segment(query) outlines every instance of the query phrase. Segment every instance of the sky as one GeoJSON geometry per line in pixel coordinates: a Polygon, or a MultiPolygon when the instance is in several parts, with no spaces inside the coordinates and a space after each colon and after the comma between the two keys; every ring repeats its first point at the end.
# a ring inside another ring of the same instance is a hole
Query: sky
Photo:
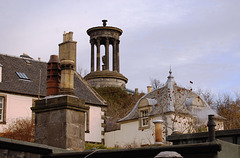
{"type": "MultiPolygon", "coordinates": [[[[13,0],[9,1],[5,0],[0,0],[0,53],[15,56],[19,56],[25,53],[37,60],[39,56],[42,61],[48,61],[51,55],[55,54],[58,55],[58,44],[62,42],[63,35],[64,31],[68,32],[73,30],[73,37],[77,44],[77,67],[90,72],[90,48],[89,37],[86,32],[89,28],[97,26],[102,26],[102,19],[108,19],[107,25],[117,27],[123,30],[123,34],[120,37],[120,72],[128,78],[127,88],[132,89],[139,88],[139,92],[146,92],[151,79],[156,79],[165,84],[169,73],[170,65],[177,84],[186,87],[191,86],[194,90],[199,88],[213,92],[214,94],[239,92],[240,88],[240,0],[130,0],[87,0],[13,0]],[[194,84],[189,84],[191,80],[194,84]]],[[[104,53],[103,46],[100,53],[104,53]]]]}

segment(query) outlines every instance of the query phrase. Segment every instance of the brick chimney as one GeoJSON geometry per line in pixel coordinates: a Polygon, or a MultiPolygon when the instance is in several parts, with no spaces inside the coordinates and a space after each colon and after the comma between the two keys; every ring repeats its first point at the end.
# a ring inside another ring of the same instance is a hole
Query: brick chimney
{"type": "Polygon", "coordinates": [[[60,80],[61,76],[60,63],[57,55],[51,55],[49,62],[47,64],[47,96],[54,95],[58,95],[59,93],[60,80]]]}

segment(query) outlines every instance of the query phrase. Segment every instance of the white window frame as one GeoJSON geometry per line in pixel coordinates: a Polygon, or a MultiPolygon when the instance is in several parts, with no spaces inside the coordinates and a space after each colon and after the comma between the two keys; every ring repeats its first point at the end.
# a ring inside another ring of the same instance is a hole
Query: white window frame
{"type": "Polygon", "coordinates": [[[5,116],[5,97],[1,96],[0,97],[0,106],[1,104],[0,109],[0,122],[2,123],[6,120],[3,118],[5,118],[4,114],[5,116]]]}
{"type": "Polygon", "coordinates": [[[141,127],[148,127],[149,125],[149,109],[144,109],[140,110],[140,121],[141,119],[140,123],[141,121],[141,127]]]}

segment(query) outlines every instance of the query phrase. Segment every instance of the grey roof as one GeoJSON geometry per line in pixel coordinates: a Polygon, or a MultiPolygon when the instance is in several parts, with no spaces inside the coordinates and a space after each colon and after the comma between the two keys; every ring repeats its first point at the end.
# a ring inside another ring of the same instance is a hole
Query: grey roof
{"type": "Polygon", "coordinates": [[[148,99],[148,105],[152,107],[152,109],[149,113],[149,116],[160,115],[161,115],[168,112],[176,112],[184,114],[188,114],[193,116],[197,116],[198,118],[203,119],[199,117],[202,117],[207,118],[208,113],[209,114],[214,114],[217,118],[222,119],[223,119],[221,116],[217,115],[217,113],[211,109],[211,107],[197,94],[185,88],[177,86],[171,71],[170,70],[170,74],[166,83],[163,87],[154,90],[148,93],[138,100],[138,101],[131,112],[126,116],[118,121],[120,122],[129,120],[138,119],[139,117],[139,112],[138,108],[139,108],[141,104],[140,104],[144,99],[148,99]],[[197,100],[202,103],[197,105],[197,104],[193,102],[194,99],[198,99],[197,100]],[[149,100],[150,100],[154,99],[155,105],[152,105],[152,102],[149,102],[149,100]],[[200,114],[203,116],[198,116],[200,114]],[[190,103],[188,102],[193,101],[190,103]]]}
{"type": "Polygon", "coordinates": [[[41,75],[40,96],[43,96],[42,97],[46,95],[46,83],[47,63],[38,61],[27,58],[14,57],[0,54],[0,63],[2,66],[2,82],[0,82],[0,91],[5,92],[13,93],[17,93],[25,95],[38,96],[39,89],[40,69],[41,71],[41,75]],[[29,79],[30,80],[25,80],[21,79],[17,76],[16,72],[24,73],[29,79]],[[31,62],[28,65],[27,62],[31,62]]]}
{"type": "MultiPolygon", "coordinates": [[[[0,65],[2,65],[2,82],[0,82],[0,91],[3,92],[19,94],[24,95],[34,96],[38,96],[39,92],[39,83],[40,82],[40,96],[45,98],[46,94],[46,87],[47,67],[47,63],[31,59],[31,58],[16,57],[0,54],[0,65]],[[16,72],[24,73],[29,79],[29,80],[20,79],[17,74],[16,72]],[[41,81],[38,80],[40,79],[40,69],[41,71],[41,81]]],[[[98,95],[98,93],[94,91],[82,77],[76,72],[75,71],[74,80],[74,91],[76,96],[85,100],[86,103],[98,105],[102,105],[106,106],[106,104],[105,100],[101,98],[102,97],[98,95]]]]}

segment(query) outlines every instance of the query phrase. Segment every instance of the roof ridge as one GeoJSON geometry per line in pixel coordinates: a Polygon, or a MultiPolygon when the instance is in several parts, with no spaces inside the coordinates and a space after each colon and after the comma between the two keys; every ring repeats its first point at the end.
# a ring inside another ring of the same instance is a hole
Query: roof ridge
{"type": "Polygon", "coordinates": [[[26,60],[29,60],[38,62],[47,63],[46,61],[40,61],[33,58],[29,59],[31,58],[26,58],[18,56],[5,54],[0,53],[0,56],[5,56],[15,58],[26,60]]]}
{"type": "Polygon", "coordinates": [[[107,105],[107,103],[94,89],[90,86],[86,80],[84,80],[82,76],[76,71],[75,72],[75,73],[77,76],[84,84],[92,93],[102,104],[107,105]]]}

